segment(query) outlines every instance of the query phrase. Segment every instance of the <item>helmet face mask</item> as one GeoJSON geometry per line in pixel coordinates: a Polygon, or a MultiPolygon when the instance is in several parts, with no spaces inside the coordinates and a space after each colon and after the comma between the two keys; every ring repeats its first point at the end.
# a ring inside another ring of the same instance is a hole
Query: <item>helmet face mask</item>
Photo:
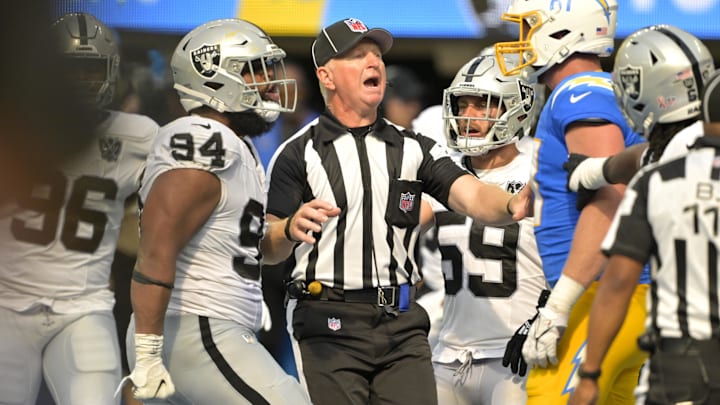
{"type": "Polygon", "coordinates": [[[625,39],[618,50],[612,74],[614,92],[619,105],[629,124],[635,132],[648,137],[657,123],[672,123],[699,117],[701,105],[700,96],[704,84],[715,71],[713,58],[706,46],[696,37],[678,28],[667,25],[658,25],[640,29],[625,39]]]}
{"type": "Polygon", "coordinates": [[[271,41],[269,36],[257,26],[239,19],[224,19],[209,22],[194,29],[183,38],[174,52],[171,63],[176,89],[179,93],[182,105],[188,111],[205,105],[220,112],[238,112],[253,110],[269,122],[275,121],[280,112],[293,112],[295,107],[296,91],[295,80],[286,78],[284,62],[285,52],[271,41]]]}
{"type": "Polygon", "coordinates": [[[71,13],[61,17],[52,24],[51,31],[61,53],[65,69],[73,83],[77,86],[79,92],[88,102],[101,108],[106,106],[112,101],[119,72],[119,51],[109,28],[92,15],[84,13],[71,13]]]}
{"type": "Polygon", "coordinates": [[[530,79],[535,80],[548,69],[563,62],[574,53],[595,54],[601,56],[609,56],[613,51],[613,42],[616,29],[618,0],[575,0],[565,4],[543,0],[514,0],[502,17],[503,20],[520,25],[518,41],[500,42],[495,45],[502,72],[507,75],[517,74],[523,68],[532,66],[536,69],[530,79]],[[507,65],[506,58],[512,54],[519,62],[515,65],[507,65]]]}
{"type": "Polygon", "coordinates": [[[515,142],[523,136],[529,135],[536,111],[535,89],[519,75],[507,77],[502,74],[495,56],[480,56],[473,59],[460,69],[450,86],[443,93],[443,111],[444,129],[448,147],[469,156],[481,156],[492,150],[515,142]]]}

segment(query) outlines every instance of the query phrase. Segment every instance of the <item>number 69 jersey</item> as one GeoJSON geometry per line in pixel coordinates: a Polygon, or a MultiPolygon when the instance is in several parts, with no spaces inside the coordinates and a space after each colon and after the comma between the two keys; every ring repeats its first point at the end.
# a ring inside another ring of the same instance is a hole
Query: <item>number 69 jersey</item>
{"type": "MultiPolygon", "coordinates": [[[[444,311],[438,342],[433,351],[433,362],[450,363],[456,360],[464,361],[465,352],[469,351],[474,359],[502,357],[507,343],[517,327],[535,314],[538,297],[546,285],[535,240],[532,217],[503,227],[482,225],[465,216],[451,212],[437,202],[431,201],[435,214],[439,249],[442,257],[442,267],[445,279],[445,292],[444,311]]],[[[498,185],[512,193],[520,191],[530,180],[531,154],[522,152],[514,160],[505,166],[489,170],[474,170],[465,157],[462,164],[483,181],[498,185]]],[[[519,142],[524,146],[528,143],[524,139],[519,142]]]]}
{"type": "Polygon", "coordinates": [[[107,110],[107,116],[96,129],[97,137],[82,154],[61,169],[44,173],[36,184],[27,184],[27,189],[21,191],[17,200],[18,212],[0,220],[0,305],[11,310],[23,311],[39,305],[48,305],[57,313],[85,313],[94,310],[112,310],[115,298],[109,288],[109,276],[127,199],[138,190],[140,177],[151,145],[158,132],[158,125],[148,117],[107,110]]]}
{"type": "Polygon", "coordinates": [[[190,168],[212,172],[221,182],[221,196],[214,212],[177,256],[175,287],[171,295],[167,311],[189,313],[215,318],[233,320],[255,330],[260,327],[262,294],[260,278],[260,261],[259,242],[264,232],[264,210],[266,199],[264,191],[264,172],[252,143],[246,138],[240,138],[229,128],[217,121],[198,116],[188,116],[177,119],[162,128],[149,157],[140,192],[141,204],[147,199],[154,181],[164,172],[175,169],[190,168]]]}

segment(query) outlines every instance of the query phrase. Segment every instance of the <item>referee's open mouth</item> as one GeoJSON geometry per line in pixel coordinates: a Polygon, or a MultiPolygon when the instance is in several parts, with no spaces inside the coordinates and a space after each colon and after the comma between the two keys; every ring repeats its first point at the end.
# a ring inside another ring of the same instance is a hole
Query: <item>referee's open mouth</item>
{"type": "Polygon", "coordinates": [[[380,81],[379,77],[371,77],[373,78],[369,78],[364,81],[363,84],[368,87],[372,87],[374,88],[379,86],[380,82],[380,81]]]}

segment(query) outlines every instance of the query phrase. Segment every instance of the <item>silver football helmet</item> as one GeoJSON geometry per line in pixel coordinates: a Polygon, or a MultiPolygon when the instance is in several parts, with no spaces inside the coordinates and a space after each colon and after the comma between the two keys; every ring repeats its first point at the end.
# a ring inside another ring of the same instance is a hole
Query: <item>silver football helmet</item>
{"type": "Polygon", "coordinates": [[[614,38],[616,30],[618,5],[617,0],[576,0],[564,2],[556,2],[545,0],[513,0],[507,11],[503,14],[502,19],[519,25],[519,40],[509,42],[500,42],[495,45],[503,74],[515,74],[529,65],[537,68],[530,77],[533,82],[548,69],[563,62],[574,53],[596,54],[600,56],[610,56],[614,48],[614,38]],[[504,63],[505,55],[514,54],[519,55],[519,63],[509,66],[504,63]]]}
{"type": "Polygon", "coordinates": [[[614,91],[619,104],[633,130],[647,137],[657,123],[671,123],[699,117],[701,109],[701,101],[700,96],[704,85],[715,70],[713,58],[707,47],[695,36],[679,28],[667,25],[656,25],[641,29],[627,37],[619,47],[612,74],[614,91]]]}
{"type": "Polygon", "coordinates": [[[470,156],[484,155],[489,151],[514,142],[530,133],[536,111],[536,98],[535,89],[522,75],[504,76],[500,70],[496,57],[492,55],[473,58],[460,69],[449,87],[443,93],[443,110],[444,130],[448,147],[470,156]],[[459,103],[461,95],[477,97],[477,105],[483,111],[481,116],[464,115],[465,105],[459,103]]]}
{"type": "Polygon", "coordinates": [[[119,65],[120,59],[117,45],[109,28],[95,17],[86,13],[70,13],[61,17],[52,24],[51,29],[54,38],[57,42],[58,49],[66,58],[69,72],[89,101],[100,107],[104,107],[112,101],[119,72],[119,65]]]}
{"type": "Polygon", "coordinates": [[[284,62],[286,55],[285,51],[277,46],[264,31],[252,23],[238,19],[221,19],[208,22],[194,29],[183,38],[175,49],[171,62],[171,66],[174,78],[174,88],[178,91],[181,103],[187,112],[204,105],[221,112],[238,112],[254,110],[268,122],[276,120],[281,112],[291,112],[295,110],[296,91],[295,80],[286,78],[284,62]]]}

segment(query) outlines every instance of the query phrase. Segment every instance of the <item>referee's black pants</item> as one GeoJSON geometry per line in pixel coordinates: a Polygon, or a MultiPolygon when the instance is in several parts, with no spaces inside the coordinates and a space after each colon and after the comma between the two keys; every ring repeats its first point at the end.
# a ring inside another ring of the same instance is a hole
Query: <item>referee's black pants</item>
{"type": "Polygon", "coordinates": [[[427,336],[430,325],[428,315],[422,307],[412,301],[408,311],[399,313],[396,318],[389,314],[381,307],[374,304],[311,300],[297,300],[292,319],[293,336],[298,342],[301,359],[298,365],[298,372],[303,374],[311,399],[315,405],[371,404],[376,405],[437,404],[437,393],[427,336]]]}
{"type": "Polygon", "coordinates": [[[682,403],[701,405],[713,405],[720,404],[720,340],[704,340],[663,338],[659,340],[655,351],[650,358],[649,390],[646,401],[646,405],[660,405],[682,403]]]}

